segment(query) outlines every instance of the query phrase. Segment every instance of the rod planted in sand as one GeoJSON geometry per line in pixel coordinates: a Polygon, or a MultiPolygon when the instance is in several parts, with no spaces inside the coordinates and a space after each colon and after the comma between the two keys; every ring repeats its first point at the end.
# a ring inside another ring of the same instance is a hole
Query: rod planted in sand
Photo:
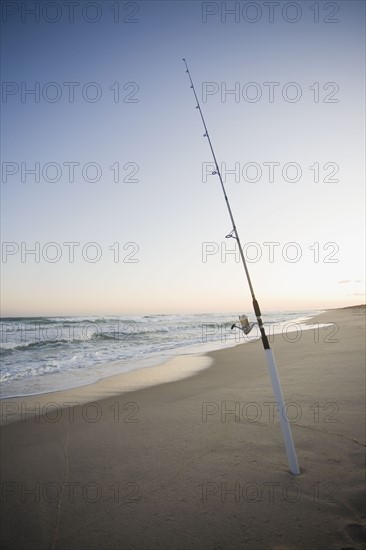
{"type": "Polygon", "coordinates": [[[299,475],[300,471],[298,463],[290,426],[287,414],[280,382],[276,363],[274,355],[265,332],[259,305],[256,299],[239,236],[224,185],[216,157],[196,92],[186,60],[183,58],[186,69],[195,98],[196,102],[196,107],[199,111],[205,132],[203,136],[207,138],[210,148],[215,166],[215,170],[211,175],[218,175],[228,210],[233,230],[225,237],[236,239],[238,246],[240,255],[251,294],[253,307],[259,328],[266,358],[274,394],[279,407],[279,418],[286,450],[289,467],[292,474],[299,475]]]}

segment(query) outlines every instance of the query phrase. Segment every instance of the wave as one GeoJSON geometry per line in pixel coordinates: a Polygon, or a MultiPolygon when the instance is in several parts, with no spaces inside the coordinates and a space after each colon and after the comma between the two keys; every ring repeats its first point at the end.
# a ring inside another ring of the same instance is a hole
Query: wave
{"type": "Polygon", "coordinates": [[[42,325],[77,325],[93,324],[120,323],[131,323],[138,322],[139,317],[134,319],[130,318],[110,317],[41,317],[2,317],[0,320],[0,324],[8,325],[12,325],[16,323],[22,323],[25,327],[37,324],[42,325]]]}
{"type": "Polygon", "coordinates": [[[159,328],[147,328],[146,330],[128,331],[119,330],[105,331],[99,331],[88,333],[87,331],[77,336],[72,335],[70,338],[47,338],[26,342],[22,341],[18,342],[2,342],[0,345],[0,355],[4,356],[19,352],[25,352],[50,347],[62,347],[73,346],[82,344],[86,345],[101,342],[117,342],[122,341],[126,343],[130,342],[135,344],[140,340],[142,344],[146,338],[158,338],[172,332],[168,327],[161,327],[159,328]]]}
{"type": "Polygon", "coordinates": [[[0,355],[4,356],[20,351],[25,351],[42,348],[46,346],[60,347],[68,344],[73,343],[66,340],[48,340],[44,341],[39,341],[17,344],[11,343],[8,345],[0,344],[0,355]]]}

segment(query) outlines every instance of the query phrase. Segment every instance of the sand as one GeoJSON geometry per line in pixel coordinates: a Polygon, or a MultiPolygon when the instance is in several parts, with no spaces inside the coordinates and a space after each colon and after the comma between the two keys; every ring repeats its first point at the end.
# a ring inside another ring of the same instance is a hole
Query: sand
{"type": "Polygon", "coordinates": [[[181,380],[169,381],[150,372],[154,385],[147,387],[143,379],[126,381],[126,375],[110,378],[101,385],[34,398],[3,401],[2,436],[2,549],[102,550],[269,549],[365,549],[363,482],[365,450],[365,307],[329,311],[312,320],[314,329],[275,336],[273,345],[301,471],[300,476],[293,476],[289,471],[261,341],[209,353],[208,359],[183,356],[174,365],[176,372],[185,367],[192,375],[181,380]],[[318,328],[317,323],[334,323],[331,327],[318,328]]]}

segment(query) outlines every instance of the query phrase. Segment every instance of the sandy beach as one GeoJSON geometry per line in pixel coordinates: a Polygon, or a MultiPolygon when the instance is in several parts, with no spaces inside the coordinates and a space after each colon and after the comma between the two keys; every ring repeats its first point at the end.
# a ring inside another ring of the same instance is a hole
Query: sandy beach
{"type": "Polygon", "coordinates": [[[365,307],[354,307],[327,311],[310,321],[311,330],[276,335],[271,343],[275,354],[301,472],[300,476],[293,476],[289,471],[269,376],[261,342],[242,344],[198,357],[188,355],[157,368],[113,377],[93,386],[28,398],[2,400],[2,548],[9,550],[240,550],[340,550],[365,548],[364,464],[365,454],[365,307]],[[170,367],[172,372],[184,371],[184,379],[164,378],[170,367]],[[318,323],[332,323],[320,329],[318,323]]]}

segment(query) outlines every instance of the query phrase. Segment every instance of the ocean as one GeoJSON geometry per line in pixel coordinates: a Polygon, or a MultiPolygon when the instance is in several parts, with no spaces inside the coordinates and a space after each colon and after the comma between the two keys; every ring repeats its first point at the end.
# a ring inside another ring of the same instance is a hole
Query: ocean
{"type": "MultiPolygon", "coordinates": [[[[2,318],[0,322],[0,356],[1,362],[0,397],[5,398],[39,394],[82,386],[112,375],[161,364],[176,355],[211,351],[251,340],[260,337],[257,324],[247,337],[237,329],[231,330],[231,325],[238,320],[238,312],[232,313],[188,314],[169,314],[121,316],[25,317],[2,318]]],[[[268,336],[279,334],[289,342],[295,341],[307,327],[300,322],[312,317],[321,311],[274,311],[262,314],[268,336]]],[[[249,315],[250,320],[254,320],[253,315],[249,315]]]]}

